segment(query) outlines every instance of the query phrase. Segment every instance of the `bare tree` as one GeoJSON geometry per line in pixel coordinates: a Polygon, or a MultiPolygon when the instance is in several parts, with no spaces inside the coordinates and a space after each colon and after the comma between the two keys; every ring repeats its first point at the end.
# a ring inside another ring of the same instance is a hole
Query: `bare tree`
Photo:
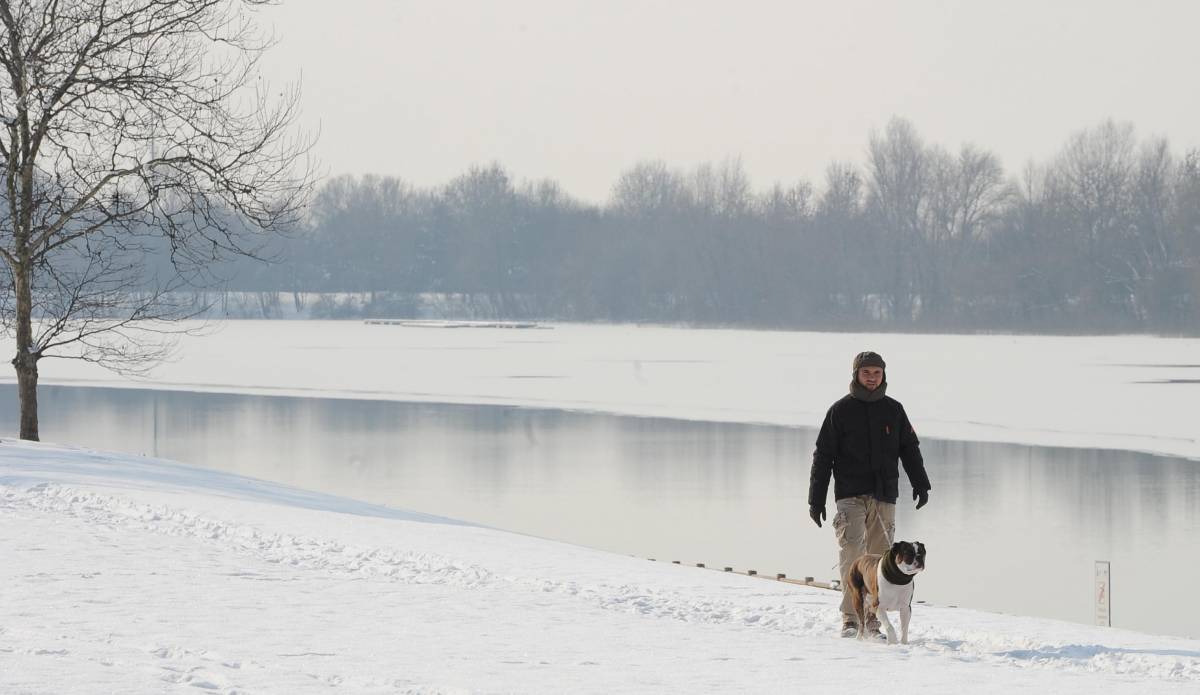
{"type": "Polygon", "coordinates": [[[727,159],[715,166],[709,162],[698,165],[688,178],[687,182],[692,192],[692,199],[698,211],[707,216],[730,220],[742,217],[749,213],[753,202],[750,180],[739,157],[727,159]]]}
{"type": "Polygon", "coordinates": [[[1186,298],[1181,304],[1181,311],[1185,316],[1184,321],[1193,328],[1200,326],[1200,148],[1191,148],[1185,153],[1179,166],[1175,189],[1176,208],[1172,216],[1176,234],[1176,240],[1180,253],[1174,264],[1182,277],[1180,284],[1184,287],[1186,298]]]}
{"type": "Polygon", "coordinates": [[[922,214],[926,204],[930,164],[924,143],[910,122],[894,116],[889,122],[884,134],[871,133],[868,147],[868,201],[884,234],[886,250],[891,256],[888,267],[881,269],[889,278],[893,318],[900,314],[908,321],[912,321],[919,307],[921,279],[928,263],[923,247],[922,214]]]}
{"type": "Polygon", "coordinates": [[[692,239],[690,220],[695,208],[693,194],[685,177],[660,161],[643,161],[620,173],[613,187],[609,204],[615,224],[612,247],[617,258],[603,304],[619,308],[617,313],[638,312],[651,320],[678,314],[679,288],[692,273],[675,255],[677,251],[689,249],[686,243],[692,239]]]}
{"type": "Polygon", "coordinates": [[[227,258],[258,253],[264,240],[294,222],[310,187],[310,169],[299,166],[310,144],[291,135],[298,95],[294,88],[273,96],[258,78],[257,63],[272,41],[257,30],[249,12],[267,0],[0,0],[0,153],[4,166],[0,251],[9,285],[3,328],[15,337],[21,438],[38,439],[37,385],[39,359],[52,356],[89,360],[119,371],[137,371],[162,354],[174,329],[168,322],[189,315],[190,308],[174,299],[177,288],[212,281],[212,264],[227,258]],[[153,271],[156,253],[170,259],[164,270],[153,271]]]}
{"type": "Polygon", "coordinates": [[[620,174],[613,188],[610,205],[619,214],[640,218],[649,218],[671,214],[691,204],[687,185],[683,178],[660,161],[644,161],[637,164],[620,174]]]}
{"type": "Polygon", "coordinates": [[[1082,131],[1071,137],[1054,164],[1050,181],[1055,205],[1066,227],[1081,246],[1090,279],[1086,284],[1088,301],[1116,316],[1128,312],[1135,289],[1135,279],[1121,249],[1126,245],[1133,209],[1134,180],[1137,166],[1136,141],[1132,124],[1108,120],[1093,129],[1082,131]]]}
{"type": "Polygon", "coordinates": [[[866,309],[867,296],[878,294],[882,283],[879,274],[881,254],[870,237],[871,230],[863,221],[864,187],[863,176],[855,166],[847,162],[834,162],[827,167],[825,173],[825,185],[816,208],[816,228],[821,232],[814,237],[818,262],[812,271],[820,280],[831,305],[831,313],[840,320],[853,320],[862,318],[866,309]],[[850,272],[851,268],[860,272],[850,272]]]}
{"type": "Polygon", "coordinates": [[[922,277],[922,307],[944,315],[952,314],[954,289],[960,280],[960,267],[971,246],[986,235],[990,227],[998,221],[1012,194],[1012,186],[1007,182],[999,160],[992,154],[967,143],[956,158],[938,146],[927,149],[928,182],[927,203],[922,211],[924,238],[926,242],[926,272],[922,277]]]}

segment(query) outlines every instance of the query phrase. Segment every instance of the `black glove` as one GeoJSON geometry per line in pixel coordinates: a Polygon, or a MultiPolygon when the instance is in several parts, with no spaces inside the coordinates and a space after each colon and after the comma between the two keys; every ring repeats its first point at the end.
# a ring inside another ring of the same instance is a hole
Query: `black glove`
{"type": "Polygon", "coordinates": [[[810,517],[819,528],[822,526],[822,520],[826,518],[826,508],[821,505],[810,505],[810,509],[809,513],[810,517]]]}
{"type": "Polygon", "coordinates": [[[916,509],[920,509],[927,504],[929,497],[928,491],[923,490],[921,491],[913,490],[913,499],[917,501],[916,509]]]}

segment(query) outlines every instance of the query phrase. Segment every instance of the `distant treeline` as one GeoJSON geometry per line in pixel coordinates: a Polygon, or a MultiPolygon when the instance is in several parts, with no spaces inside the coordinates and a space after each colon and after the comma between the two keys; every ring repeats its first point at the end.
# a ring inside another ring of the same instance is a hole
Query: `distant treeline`
{"type": "Polygon", "coordinates": [[[575,201],[553,181],[517,184],[500,165],[475,168],[441,187],[421,190],[394,178],[342,176],[325,182],[314,200],[310,226],[283,248],[279,264],[243,269],[234,289],[370,293],[380,303],[369,312],[403,314],[420,294],[472,296],[490,317],[685,323],[823,329],[1199,332],[1200,328],[1200,149],[1175,153],[1164,139],[1138,140],[1131,125],[1107,122],[1072,136],[1052,160],[1008,173],[993,153],[969,144],[955,153],[924,141],[906,120],[896,119],[870,137],[865,164],[833,163],[819,187],[805,181],[757,193],[738,159],[679,172],[660,162],[640,162],[621,174],[603,206],[575,201]]]}

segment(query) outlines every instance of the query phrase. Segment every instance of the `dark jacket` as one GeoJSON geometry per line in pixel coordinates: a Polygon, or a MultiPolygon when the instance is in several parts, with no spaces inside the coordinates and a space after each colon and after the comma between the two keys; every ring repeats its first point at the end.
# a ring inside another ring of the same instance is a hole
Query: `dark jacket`
{"type": "Polygon", "coordinates": [[[826,415],[817,439],[810,476],[809,504],[825,506],[831,473],[834,479],[835,500],[861,495],[871,495],[878,500],[895,504],[898,497],[898,459],[902,463],[914,491],[926,491],[931,489],[916,435],[901,404],[887,395],[874,402],[865,402],[848,395],[832,405],[826,415]]]}

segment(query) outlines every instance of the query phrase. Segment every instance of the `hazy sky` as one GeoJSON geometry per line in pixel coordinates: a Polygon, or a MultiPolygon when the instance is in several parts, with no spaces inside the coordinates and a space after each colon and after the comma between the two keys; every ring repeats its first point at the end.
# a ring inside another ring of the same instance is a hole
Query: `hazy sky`
{"type": "Polygon", "coordinates": [[[1200,1],[902,1],[886,2],[579,0],[284,0],[261,15],[281,40],[266,62],[268,79],[302,83],[305,127],[321,130],[316,153],[330,173],[376,173],[398,176],[420,186],[443,183],[472,165],[498,161],[519,179],[553,178],[577,198],[605,201],[618,174],[639,160],[660,159],[678,168],[740,155],[757,189],[805,178],[819,185],[826,166],[836,159],[862,163],[868,135],[896,114],[910,119],[925,138],[953,148],[970,141],[995,151],[1010,171],[1054,154],[1070,134],[1108,117],[1134,122],[1139,135],[1166,135],[1177,152],[1200,144],[1200,1]]]}

